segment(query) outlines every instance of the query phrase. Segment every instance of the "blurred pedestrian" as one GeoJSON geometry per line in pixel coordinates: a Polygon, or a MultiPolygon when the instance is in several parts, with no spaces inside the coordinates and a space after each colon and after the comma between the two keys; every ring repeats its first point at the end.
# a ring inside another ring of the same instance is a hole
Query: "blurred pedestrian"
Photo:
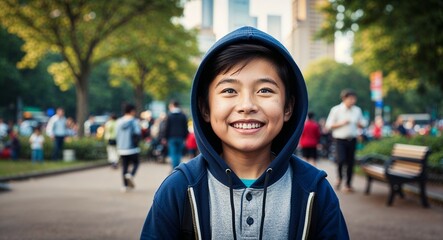
{"type": "Polygon", "coordinates": [[[35,127],[33,132],[30,137],[29,140],[31,151],[31,157],[32,163],[43,163],[43,153],[44,155],[43,146],[45,140],[43,135],[42,135],[40,126],[36,126],[38,127],[35,127]]]}
{"type": "Polygon", "coordinates": [[[154,123],[154,119],[151,111],[148,110],[143,112],[140,115],[140,123],[142,134],[142,138],[145,140],[150,141],[152,137],[151,134],[151,130],[152,126],[154,123]]]}
{"type": "Polygon", "coordinates": [[[393,130],[394,130],[394,134],[407,137],[409,136],[407,129],[404,126],[404,121],[402,117],[402,116],[399,115],[394,123],[393,130]]]}
{"type": "Polygon", "coordinates": [[[168,106],[170,111],[166,119],[165,139],[162,141],[167,141],[169,157],[171,158],[171,164],[173,170],[180,164],[184,149],[185,140],[188,134],[188,122],[187,117],[182,111],[180,107],[180,103],[176,100],[172,99],[168,106]]]}
{"type": "Polygon", "coordinates": [[[105,124],[104,129],[104,137],[107,147],[106,145],[108,161],[115,170],[118,166],[119,155],[118,154],[116,144],[117,131],[116,126],[116,116],[115,114],[111,114],[108,120],[105,124]]]}
{"type": "Polygon", "coordinates": [[[20,155],[21,145],[18,137],[18,133],[17,129],[11,128],[9,130],[9,143],[11,151],[11,158],[14,160],[18,160],[18,159],[20,155]]]}
{"type": "Polygon", "coordinates": [[[312,112],[308,112],[308,117],[305,123],[303,132],[300,139],[300,145],[302,152],[302,154],[306,161],[310,163],[314,166],[316,166],[317,154],[317,144],[318,146],[320,140],[321,134],[320,128],[314,117],[316,115],[312,112]]]}
{"type": "Polygon", "coordinates": [[[188,134],[186,138],[186,144],[185,144],[188,154],[191,159],[197,156],[198,152],[198,150],[195,135],[193,129],[192,122],[188,128],[188,134]]]}
{"type": "Polygon", "coordinates": [[[355,105],[357,101],[357,95],[352,89],[344,89],[340,94],[342,102],[331,109],[326,122],[326,127],[332,131],[332,137],[334,138],[336,146],[336,160],[338,168],[338,179],[335,186],[337,190],[340,189],[343,177],[343,167],[346,166],[346,185],[344,189],[347,193],[353,191],[352,185],[353,169],[355,161],[355,153],[359,128],[365,127],[365,121],[363,117],[361,109],[355,105]]]}
{"type": "Polygon", "coordinates": [[[372,136],[374,140],[378,140],[382,138],[383,132],[383,124],[384,126],[383,118],[380,116],[376,116],[372,127],[372,136]]]}
{"type": "Polygon", "coordinates": [[[320,139],[320,156],[323,157],[330,159],[333,159],[333,157],[331,153],[331,147],[333,139],[332,138],[331,132],[326,128],[325,123],[326,125],[326,120],[325,118],[321,118],[318,122],[318,123],[320,127],[321,136],[320,139]]]}
{"type": "Polygon", "coordinates": [[[158,117],[159,118],[155,119],[153,124],[151,128],[151,145],[148,154],[148,158],[155,160],[159,160],[164,163],[166,158],[168,154],[167,149],[167,142],[161,140],[165,138],[166,130],[166,121],[167,115],[165,112],[161,112],[158,117]]]}
{"type": "Polygon", "coordinates": [[[4,122],[3,118],[0,118],[0,141],[3,138],[7,137],[8,133],[8,129],[9,129],[8,125],[4,122]]]}
{"type": "Polygon", "coordinates": [[[127,191],[135,187],[134,180],[139,164],[139,157],[140,149],[138,143],[141,137],[141,131],[139,126],[138,121],[135,117],[136,113],[136,107],[132,104],[127,104],[125,107],[123,116],[117,120],[116,127],[116,133],[117,151],[120,156],[122,160],[122,168],[123,184],[122,191],[126,192],[127,191]],[[129,167],[132,165],[131,171],[129,171],[129,167]]]}
{"type": "Polygon", "coordinates": [[[52,156],[53,160],[61,159],[64,143],[65,138],[68,132],[67,129],[67,122],[63,108],[59,107],[56,111],[56,114],[51,117],[48,122],[46,130],[47,135],[54,141],[54,144],[52,156]]]}

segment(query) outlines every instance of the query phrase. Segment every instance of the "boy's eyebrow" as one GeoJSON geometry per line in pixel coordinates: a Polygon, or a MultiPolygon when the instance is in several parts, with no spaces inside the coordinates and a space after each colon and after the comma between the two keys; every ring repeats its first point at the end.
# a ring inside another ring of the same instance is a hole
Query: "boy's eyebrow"
{"type": "MultiPolygon", "coordinates": [[[[215,88],[222,84],[229,83],[237,83],[241,82],[237,79],[230,78],[226,78],[221,80],[216,84],[215,88]]],[[[278,85],[276,81],[271,78],[261,78],[257,80],[257,82],[264,83],[269,83],[275,85],[277,88],[278,86],[278,85]]]]}
{"type": "Polygon", "coordinates": [[[276,81],[274,79],[270,78],[262,78],[258,79],[258,82],[267,83],[269,83],[275,85],[277,88],[278,86],[278,85],[276,81]]]}
{"type": "Polygon", "coordinates": [[[225,78],[221,80],[216,84],[215,88],[216,87],[217,87],[222,84],[231,83],[238,83],[239,81],[239,80],[231,78],[225,78]]]}

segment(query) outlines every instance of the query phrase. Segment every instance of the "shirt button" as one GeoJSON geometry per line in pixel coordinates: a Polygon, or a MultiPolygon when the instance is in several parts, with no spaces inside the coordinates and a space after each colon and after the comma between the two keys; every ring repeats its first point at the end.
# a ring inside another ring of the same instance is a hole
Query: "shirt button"
{"type": "Polygon", "coordinates": [[[246,195],[246,199],[249,201],[253,200],[252,199],[252,194],[251,193],[247,193],[246,195]]]}
{"type": "Polygon", "coordinates": [[[252,225],[254,223],[254,219],[252,217],[248,217],[246,221],[248,225],[252,225]]]}

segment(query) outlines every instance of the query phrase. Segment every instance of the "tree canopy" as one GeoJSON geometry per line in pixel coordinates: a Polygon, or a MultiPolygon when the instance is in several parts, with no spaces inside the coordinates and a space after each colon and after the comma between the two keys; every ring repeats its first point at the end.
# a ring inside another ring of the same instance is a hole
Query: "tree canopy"
{"type": "MultiPolygon", "coordinates": [[[[321,59],[310,64],[305,74],[305,78],[309,95],[309,110],[315,112],[318,117],[326,117],[331,107],[341,102],[339,96],[341,90],[345,88],[352,88],[357,92],[358,98],[357,105],[361,107],[364,112],[368,112],[370,118],[374,117],[374,111],[375,104],[371,102],[369,85],[370,83],[368,76],[362,72],[357,66],[338,63],[330,59],[321,59]]],[[[406,113],[419,113],[428,112],[435,119],[439,112],[443,112],[443,100],[439,89],[426,84],[427,92],[426,97],[420,96],[416,90],[412,88],[402,90],[393,88],[386,90],[386,95],[382,101],[386,107],[383,115],[385,120],[388,122],[395,119],[399,114],[406,113]]]]}
{"type": "Polygon", "coordinates": [[[89,101],[88,97],[89,87],[89,77],[93,68],[98,65],[113,58],[135,51],[145,46],[136,44],[113,44],[122,42],[114,39],[125,39],[129,32],[135,29],[128,26],[134,26],[138,29],[144,29],[136,32],[149,35],[151,28],[161,27],[158,23],[169,21],[174,17],[180,16],[183,10],[180,4],[180,0],[153,0],[147,1],[133,0],[121,1],[117,0],[101,1],[94,1],[74,0],[70,1],[58,0],[38,0],[34,1],[0,0],[0,23],[11,33],[18,35],[25,43],[22,48],[25,54],[17,66],[21,68],[34,67],[47,54],[51,52],[59,53],[62,57],[62,61],[51,65],[48,70],[53,74],[56,82],[62,89],[66,89],[71,84],[75,84],[77,97],[77,110],[76,117],[80,125],[81,134],[83,123],[89,113],[89,101]]]}
{"type": "MultiPolygon", "coordinates": [[[[141,110],[143,96],[147,93],[154,98],[158,100],[164,100],[169,96],[190,88],[192,77],[197,66],[191,61],[199,55],[196,38],[196,32],[184,30],[183,26],[165,22],[162,28],[157,30],[156,34],[142,37],[133,37],[133,42],[145,45],[145,47],[136,52],[124,55],[123,57],[112,62],[110,71],[113,85],[119,85],[124,81],[128,82],[133,86],[136,106],[139,111],[141,110]]],[[[132,34],[139,35],[134,32],[132,34]]]]}
{"type": "Polygon", "coordinates": [[[443,65],[441,59],[443,59],[443,2],[439,0],[415,1],[385,0],[371,0],[362,2],[357,0],[331,0],[320,7],[326,15],[326,20],[319,36],[332,40],[337,31],[355,33],[354,48],[354,59],[356,64],[362,66],[366,74],[373,71],[382,70],[387,81],[387,87],[396,88],[405,91],[412,87],[422,92],[426,89],[427,82],[443,91],[443,65]]]}

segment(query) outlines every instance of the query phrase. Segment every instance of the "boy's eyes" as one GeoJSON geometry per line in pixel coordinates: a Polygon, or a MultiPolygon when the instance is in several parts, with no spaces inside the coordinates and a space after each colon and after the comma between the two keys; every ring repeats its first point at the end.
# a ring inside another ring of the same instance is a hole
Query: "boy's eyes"
{"type": "Polygon", "coordinates": [[[230,88],[225,88],[227,89],[223,89],[222,92],[223,93],[230,93],[231,94],[236,92],[234,89],[230,88]]]}
{"type": "Polygon", "coordinates": [[[272,89],[268,88],[263,88],[258,91],[260,93],[273,93],[274,91],[272,89]]]}
{"type": "MultiPolygon", "coordinates": [[[[225,93],[232,94],[237,93],[237,91],[235,89],[231,88],[226,88],[222,90],[221,93],[225,93]]],[[[262,88],[258,90],[257,93],[273,93],[274,91],[270,88],[262,88]]]]}

